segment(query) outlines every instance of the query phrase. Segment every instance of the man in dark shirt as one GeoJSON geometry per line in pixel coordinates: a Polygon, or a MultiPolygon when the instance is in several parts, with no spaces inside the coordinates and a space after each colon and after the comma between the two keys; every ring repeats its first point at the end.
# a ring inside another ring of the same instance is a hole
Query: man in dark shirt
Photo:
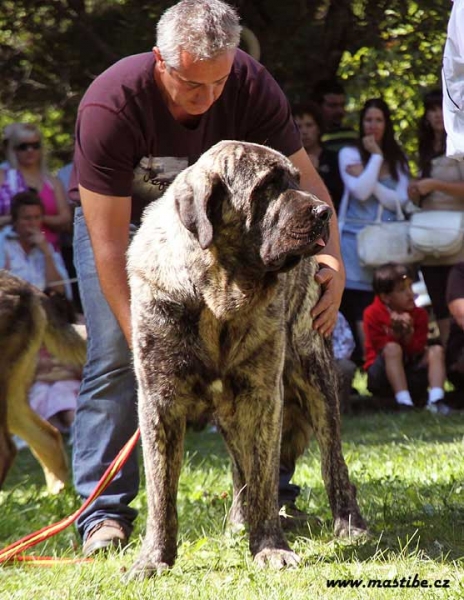
{"type": "MultiPolygon", "coordinates": [[[[89,497],[104,471],[137,428],[135,381],[131,363],[130,305],[126,268],[126,256],[131,225],[137,226],[144,206],[163,192],[178,172],[193,162],[218,140],[235,139],[266,144],[286,154],[301,173],[301,186],[331,204],[329,194],[304,151],[285,96],[271,76],[260,64],[238,49],[240,30],[238,16],[230,6],[220,0],[183,0],[163,13],[157,27],[157,44],[153,52],[125,58],[108,69],[93,82],[81,101],[77,117],[74,180],[80,203],[75,212],[75,259],[88,333],[88,355],[76,413],[73,467],[76,489],[83,498],[89,497]]],[[[133,454],[108,488],[79,518],[78,529],[84,539],[84,555],[127,542],[137,512],[128,506],[137,494],[139,481],[137,457],[133,454]]],[[[330,335],[335,325],[344,284],[344,271],[340,253],[336,217],[331,220],[331,237],[325,252],[317,257],[321,267],[317,278],[322,287],[322,295],[313,312],[315,328],[325,335],[330,335]]]]}

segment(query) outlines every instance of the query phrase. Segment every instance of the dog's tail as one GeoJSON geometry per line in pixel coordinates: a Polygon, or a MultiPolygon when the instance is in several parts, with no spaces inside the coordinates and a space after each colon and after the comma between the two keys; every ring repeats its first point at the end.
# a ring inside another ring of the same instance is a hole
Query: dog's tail
{"type": "Polygon", "coordinates": [[[64,363],[80,367],[84,365],[86,357],[86,344],[85,335],[80,327],[72,324],[64,318],[62,314],[58,311],[53,301],[47,295],[40,295],[41,303],[47,317],[47,322],[43,341],[46,348],[50,353],[64,363]]]}

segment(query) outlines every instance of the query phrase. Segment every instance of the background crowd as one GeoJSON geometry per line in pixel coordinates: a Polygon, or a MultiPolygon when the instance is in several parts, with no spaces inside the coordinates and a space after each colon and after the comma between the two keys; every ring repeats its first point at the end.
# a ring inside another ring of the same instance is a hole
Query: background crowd
{"type": "MultiPolygon", "coordinates": [[[[411,218],[413,213],[437,211],[432,219],[446,211],[458,226],[458,245],[451,251],[442,252],[437,248],[409,267],[407,279],[413,288],[414,282],[425,281],[429,301],[428,314],[423,312],[422,343],[412,349],[392,334],[390,321],[390,335],[377,350],[383,359],[391,347],[385,348],[393,339],[398,344],[403,362],[420,362],[425,352],[439,363],[437,377],[433,376],[429,388],[437,406],[444,406],[439,412],[450,412],[443,389],[445,377],[457,383],[455,393],[447,397],[455,407],[460,405],[461,384],[456,381],[462,368],[456,357],[461,356],[462,344],[455,336],[462,334],[462,326],[456,320],[457,300],[462,292],[458,283],[464,257],[464,248],[461,221],[464,209],[464,163],[446,156],[446,135],[444,127],[441,89],[433,89],[424,96],[422,113],[417,127],[418,153],[417,157],[408,157],[398,143],[389,106],[381,97],[368,99],[360,109],[358,132],[345,126],[345,91],[340,81],[324,80],[316,86],[312,99],[305,104],[295,106],[293,110],[308,155],[330,191],[339,217],[342,251],[347,275],[345,290],[340,310],[346,319],[355,339],[355,346],[351,359],[367,373],[374,360],[366,356],[366,350],[373,352],[371,340],[366,338],[365,310],[378,300],[374,284],[376,272],[373,265],[366,265],[359,257],[358,239],[360,232],[377,221],[388,222],[411,218]],[[431,319],[438,325],[439,339],[433,339],[431,319]],[[418,165],[417,175],[413,176],[412,162],[418,165]]],[[[369,389],[377,395],[393,398],[400,407],[414,403],[402,393],[398,402],[396,391],[407,392],[407,385],[403,379],[396,388],[387,380],[380,387],[369,380],[369,389]]],[[[426,391],[428,386],[426,362],[424,357],[425,388],[418,403],[428,404],[426,391]]],[[[411,313],[411,307],[400,312],[411,313]]],[[[389,314],[397,312],[390,309],[389,314]]]]}

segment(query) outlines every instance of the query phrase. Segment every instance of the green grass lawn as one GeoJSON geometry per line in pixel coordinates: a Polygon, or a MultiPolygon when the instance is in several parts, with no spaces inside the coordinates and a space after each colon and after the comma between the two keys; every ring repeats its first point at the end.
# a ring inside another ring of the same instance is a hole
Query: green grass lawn
{"type": "MultiPolygon", "coordinates": [[[[245,534],[231,534],[227,528],[227,516],[231,501],[231,482],[228,459],[221,438],[214,432],[189,433],[186,443],[186,457],[181,479],[178,504],[180,517],[179,556],[174,568],[163,576],[141,583],[124,581],[124,574],[133,562],[143,533],[147,498],[142,490],[134,504],[140,511],[131,545],[125,552],[98,559],[90,563],[43,568],[19,564],[0,568],[0,599],[83,600],[106,599],[222,599],[226,600],[273,599],[373,598],[398,599],[464,598],[464,414],[441,417],[424,412],[412,413],[372,413],[343,417],[344,451],[353,482],[357,484],[359,505],[371,529],[370,538],[356,544],[334,539],[331,530],[331,516],[320,475],[319,454],[314,441],[298,466],[295,480],[303,487],[299,506],[321,519],[311,521],[306,531],[287,537],[302,559],[299,568],[277,572],[257,569],[251,559],[245,534]],[[360,587],[328,588],[328,579],[357,580],[360,587]],[[412,587],[420,580],[426,580],[429,587],[412,587]]],[[[2,547],[46,525],[64,518],[80,506],[71,486],[56,498],[46,493],[41,471],[28,449],[21,451],[0,495],[0,539],[2,547]]],[[[74,528],[70,528],[33,549],[30,553],[63,557],[79,556],[80,542],[74,528]]]]}

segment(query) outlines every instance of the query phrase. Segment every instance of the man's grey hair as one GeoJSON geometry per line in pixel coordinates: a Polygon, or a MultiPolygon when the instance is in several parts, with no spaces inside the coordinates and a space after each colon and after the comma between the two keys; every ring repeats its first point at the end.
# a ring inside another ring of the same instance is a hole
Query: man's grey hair
{"type": "Polygon", "coordinates": [[[180,54],[182,50],[187,51],[196,60],[207,60],[212,59],[225,52],[237,48],[239,44],[241,28],[238,14],[234,8],[220,0],[182,0],[163,13],[157,25],[156,31],[157,35],[156,44],[162,57],[168,66],[179,69],[180,63],[180,54]]]}

